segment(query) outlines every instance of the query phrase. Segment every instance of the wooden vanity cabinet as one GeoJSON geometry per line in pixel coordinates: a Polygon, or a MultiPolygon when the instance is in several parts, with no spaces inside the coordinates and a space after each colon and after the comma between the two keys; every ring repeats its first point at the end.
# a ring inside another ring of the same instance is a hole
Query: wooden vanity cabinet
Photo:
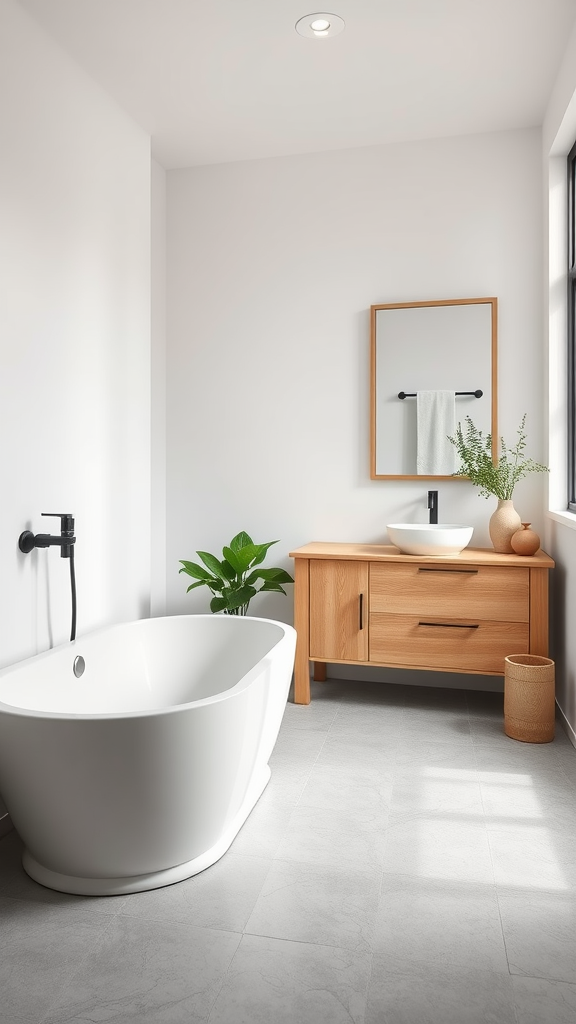
{"type": "Polygon", "coordinates": [[[542,550],[532,557],[499,554],[490,549],[466,549],[457,556],[444,558],[402,555],[395,546],[377,546],[315,542],[290,553],[295,560],[295,626],[298,634],[295,667],[295,703],[310,703],[309,662],[315,662],[315,678],[324,679],[326,662],[495,675],[504,674],[504,657],[514,653],[548,654],[548,572],[555,562],[542,550]]]}

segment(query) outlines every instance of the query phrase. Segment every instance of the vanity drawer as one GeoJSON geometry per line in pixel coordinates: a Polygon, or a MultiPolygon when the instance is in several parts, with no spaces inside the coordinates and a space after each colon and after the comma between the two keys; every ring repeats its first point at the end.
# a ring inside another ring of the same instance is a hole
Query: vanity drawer
{"type": "Polygon", "coordinates": [[[392,614],[375,612],[370,614],[369,658],[371,662],[408,667],[469,672],[503,673],[505,657],[513,653],[527,653],[529,649],[529,626],[527,622],[476,620],[425,614],[392,614]]]}
{"type": "Polygon", "coordinates": [[[482,620],[499,620],[528,623],[529,619],[529,568],[509,566],[503,568],[480,565],[442,565],[418,562],[389,563],[385,564],[372,562],[370,566],[370,609],[372,613],[416,614],[427,617],[440,612],[443,618],[482,620]]]}

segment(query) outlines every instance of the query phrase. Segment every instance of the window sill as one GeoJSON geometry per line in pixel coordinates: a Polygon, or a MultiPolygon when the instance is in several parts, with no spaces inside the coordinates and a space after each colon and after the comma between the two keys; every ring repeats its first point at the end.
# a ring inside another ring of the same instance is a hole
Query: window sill
{"type": "Polygon", "coordinates": [[[568,511],[548,511],[546,514],[548,518],[553,520],[570,529],[576,530],[576,514],[568,511]]]}

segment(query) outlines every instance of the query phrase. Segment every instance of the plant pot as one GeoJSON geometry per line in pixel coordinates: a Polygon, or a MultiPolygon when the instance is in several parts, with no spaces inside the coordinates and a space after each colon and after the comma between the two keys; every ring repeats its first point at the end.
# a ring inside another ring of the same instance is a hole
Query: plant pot
{"type": "Polygon", "coordinates": [[[498,504],[489,521],[489,533],[495,551],[502,553],[514,553],[510,538],[521,528],[521,518],[514,508],[513,501],[498,499],[498,504]]]}

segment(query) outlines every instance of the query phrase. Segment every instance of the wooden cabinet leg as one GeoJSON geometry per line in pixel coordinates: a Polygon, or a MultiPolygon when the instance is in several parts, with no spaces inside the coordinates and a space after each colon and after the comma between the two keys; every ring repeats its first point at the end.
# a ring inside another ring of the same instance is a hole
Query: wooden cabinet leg
{"type": "Polygon", "coordinates": [[[541,656],[548,657],[548,634],[549,624],[548,619],[549,615],[548,608],[548,573],[547,569],[530,569],[530,653],[541,656]]]}
{"type": "Polygon", "coordinates": [[[309,560],[297,558],[295,562],[294,609],[294,624],[297,634],[296,651],[294,673],[294,702],[301,704],[310,704],[309,629],[309,560]]]}
{"type": "Polygon", "coordinates": [[[326,663],[322,662],[314,662],[313,678],[315,681],[324,682],[326,681],[327,671],[327,667],[326,663]]]}

